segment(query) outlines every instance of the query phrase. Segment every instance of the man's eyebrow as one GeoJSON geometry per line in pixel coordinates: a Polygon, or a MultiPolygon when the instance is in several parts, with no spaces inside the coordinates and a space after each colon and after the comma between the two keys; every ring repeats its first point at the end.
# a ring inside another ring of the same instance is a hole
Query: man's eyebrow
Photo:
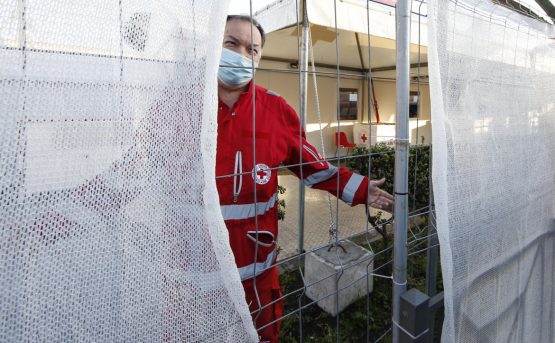
{"type": "MultiPolygon", "coordinates": [[[[224,41],[231,40],[236,43],[239,42],[241,42],[242,41],[231,34],[226,34],[224,37],[224,41]]],[[[261,44],[255,43],[251,45],[253,46],[251,47],[261,47],[261,44]]],[[[248,42],[251,43],[252,43],[252,41],[248,42]]]]}
{"type": "Polygon", "coordinates": [[[234,42],[238,42],[239,40],[239,39],[230,34],[228,34],[225,36],[225,40],[233,40],[234,42]]]}

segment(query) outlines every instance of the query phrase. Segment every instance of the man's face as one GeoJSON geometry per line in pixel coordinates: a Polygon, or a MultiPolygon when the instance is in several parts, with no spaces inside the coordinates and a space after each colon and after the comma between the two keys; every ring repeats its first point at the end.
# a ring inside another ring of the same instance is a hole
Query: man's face
{"type": "Polygon", "coordinates": [[[231,20],[226,23],[225,33],[224,31],[223,47],[238,53],[246,57],[252,59],[256,64],[260,61],[262,53],[261,39],[261,35],[257,28],[247,21],[239,20],[231,20]],[[251,37],[251,30],[252,32],[252,40],[251,37]]]}

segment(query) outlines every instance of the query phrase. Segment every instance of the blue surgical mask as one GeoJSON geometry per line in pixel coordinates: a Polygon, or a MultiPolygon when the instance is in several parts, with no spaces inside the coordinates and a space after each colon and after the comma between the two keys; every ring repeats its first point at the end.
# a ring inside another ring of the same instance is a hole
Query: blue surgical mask
{"type": "MultiPolygon", "coordinates": [[[[240,54],[228,49],[224,48],[223,47],[221,56],[220,65],[218,73],[218,79],[227,85],[232,86],[238,86],[246,84],[252,79],[253,75],[253,62],[252,60],[240,54]]],[[[254,66],[257,67],[257,62],[254,66]]]]}

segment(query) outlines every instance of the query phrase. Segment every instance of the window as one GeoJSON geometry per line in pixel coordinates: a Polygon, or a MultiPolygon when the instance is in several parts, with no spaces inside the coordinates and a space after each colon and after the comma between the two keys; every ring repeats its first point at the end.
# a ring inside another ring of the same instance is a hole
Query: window
{"type": "Polygon", "coordinates": [[[409,118],[416,118],[419,116],[418,115],[419,93],[415,91],[411,91],[410,93],[409,102],[409,118]]]}
{"type": "Polygon", "coordinates": [[[339,99],[340,103],[340,120],[358,120],[358,89],[339,88],[340,95],[339,99]]]}

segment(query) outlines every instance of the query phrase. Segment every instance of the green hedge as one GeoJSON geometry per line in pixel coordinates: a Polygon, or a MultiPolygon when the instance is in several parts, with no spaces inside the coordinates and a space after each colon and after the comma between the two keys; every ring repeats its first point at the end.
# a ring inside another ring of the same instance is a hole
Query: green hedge
{"type": "MultiPolygon", "coordinates": [[[[353,149],[352,153],[347,162],[347,167],[352,170],[362,175],[368,175],[375,180],[385,177],[386,179],[383,189],[393,194],[395,152],[393,148],[382,143],[371,146],[370,150],[363,147],[357,147],[353,149]],[[368,172],[368,167],[371,162],[371,170],[370,175],[368,172]],[[369,160],[369,153],[371,157],[369,160]]],[[[429,203],[430,149],[430,145],[411,145],[409,151],[409,212],[426,207],[429,203]]]]}

